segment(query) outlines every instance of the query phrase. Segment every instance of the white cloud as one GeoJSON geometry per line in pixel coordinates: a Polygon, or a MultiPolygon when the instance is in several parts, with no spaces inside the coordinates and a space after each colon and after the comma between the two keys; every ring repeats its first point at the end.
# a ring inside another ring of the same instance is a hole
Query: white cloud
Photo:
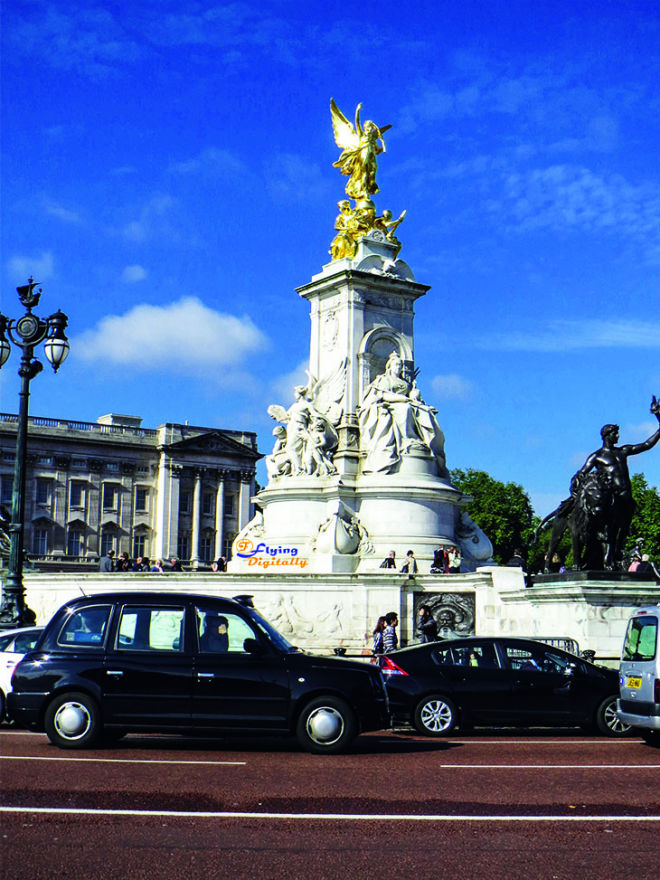
{"type": "Polygon", "coordinates": [[[507,333],[492,334],[477,341],[478,347],[488,349],[549,352],[595,348],[660,348],[660,322],[633,320],[585,320],[579,321],[559,320],[550,323],[543,329],[539,331],[522,332],[518,330],[507,333]]]}
{"type": "Polygon", "coordinates": [[[72,341],[72,354],[90,363],[129,366],[146,369],[166,370],[175,373],[197,375],[207,369],[220,368],[231,371],[249,355],[267,349],[269,342],[248,316],[237,317],[212,310],[195,297],[187,297],[165,306],[137,305],[123,315],[109,315],[102,319],[94,329],[86,331],[72,341]]]}
{"type": "Polygon", "coordinates": [[[243,161],[228,150],[211,147],[203,150],[198,154],[190,159],[174,163],[171,167],[172,171],[180,174],[205,173],[225,177],[245,176],[248,168],[243,161]]]}
{"type": "Polygon", "coordinates": [[[31,276],[38,281],[44,281],[53,277],[54,271],[54,260],[51,251],[43,251],[37,256],[32,256],[16,255],[8,260],[7,268],[10,274],[17,282],[24,283],[31,276]]]}
{"type": "Polygon", "coordinates": [[[635,424],[626,424],[621,430],[621,443],[636,443],[644,441],[655,433],[658,429],[658,425],[657,421],[652,421],[647,421],[635,424]]]}
{"type": "Polygon", "coordinates": [[[125,238],[131,241],[141,243],[146,241],[158,232],[168,228],[168,216],[176,205],[176,200],[167,194],[157,194],[149,199],[142,208],[138,218],[126,224],[122,231],[125,238]]]}
{"type": "Polygon", "coordinates": [[[43,205],[43,209],[45,213],[56,218],[64,223],[71,225],[78,225],[82,223],[82,219],[80,215],[77,211],[67,208],[53,201],[46,199],[43,205]]]}
{"type": "Polygon", "coordinates": [[[137,263],[133,265],[129,265],[125,267],[121,275],[121,280],[126,283],[133,283],[141,281],[147,278],[147,272],[145,268],[137,263]]]}
{"type": "Polygon", "coordinates": [[[474,389],[473,383],[457,374],[448,374],[446,375],[436,375],[432,380],[431,384],[434,395],[439,398],[446,399],[456,399],[465,400],[472,396],[474,389]]]}
{"type": "Polygon", "coordinates": [[[327,178],[317,163],[311,162],[303,156],[289,153],[282,153],[271,162],[267,170],[268,189],[272,197],[279,199],[286,199],[307,200],[311,198],[319,198],[325,195],[328,190],[327,178]]]}

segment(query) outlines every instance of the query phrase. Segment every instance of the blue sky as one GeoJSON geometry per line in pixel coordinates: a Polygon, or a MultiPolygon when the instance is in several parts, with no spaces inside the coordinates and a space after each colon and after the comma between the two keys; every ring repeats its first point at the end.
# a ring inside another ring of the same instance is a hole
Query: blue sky
{"type": "MultiPolygon", "coordinates": [[[[291,2],[227,3],[148,0],[121,2],[8,0],[3,13],[2,312],[21,314],[14,288],[32,274],[43,284],[41,315],[62,308],[70,317],[71,356],[56,377],[46,371],[32,383],[31,414],[93,421],[109,411],[143,416],[145,427],[171,421],[257,431],[263,453],[272,445],[268,403],[289,404],[309,350],[309,306],[294,292],[327,262],[336,208],[346,181],[332,165],[338,155],[330,126],[329,97],[350,117],[361,100],[364,117],[393,126],[380,162],[378,208],[408,213],[399,233],[403,257],[431,291],[416,304],[416,360],[423,397],[438,408],[450,467],[474,467],[525,486],[540,516],[567,494],[570,476],[597,445],[604,422],[620,422],[623,442],[638,442],[655,429],[649,399],[660,392],[660,319],[657,306],[660,263],[660,7],[655,0],[436,2],[291,2]]],[[[16,411],[18,384],[16,354],[0,373],[3,411],[16,411]]],[[[660,447],[631,462],[660,486],[660,447]]]]}

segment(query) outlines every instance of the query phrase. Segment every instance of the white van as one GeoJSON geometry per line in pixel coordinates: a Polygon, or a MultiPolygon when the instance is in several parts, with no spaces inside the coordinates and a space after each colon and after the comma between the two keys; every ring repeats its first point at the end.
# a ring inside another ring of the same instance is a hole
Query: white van
{"type": "Polygon", "coordinates": [[[658,640],[660,613],[660,606],[648,606],[636,610],[629,620],[624,642],[620,666],[620,698],[618,702],[618,714],[620,719],[632,727],[650,744],[660,746],[660,654],[658,640]]]}

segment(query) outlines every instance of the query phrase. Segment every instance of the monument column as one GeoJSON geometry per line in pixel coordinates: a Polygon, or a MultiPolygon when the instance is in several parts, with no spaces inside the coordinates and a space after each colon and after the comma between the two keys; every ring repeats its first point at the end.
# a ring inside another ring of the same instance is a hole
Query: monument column
{"type": "Polygon", "coordinates": [[[201,485],[202,469],[197,468],[194,472],[194,483],[192,513],[191,547],[190,554],[190,560],[193,568],[199,567],[199,549],[200,527],[201,505],[201,485]]]}
{"type": "Polygon", "coordinates": [[[239,520],[238,524],[239,532],[250,521],[250,506],[252,482],[254,474],[248,471],[241,471],[240,476],[239,505],[239,520]]]}
{"type": "Polygon", "coordinates": [[[218,483],[216,495],[215,534],[215,558],[216,560],[223,555],[224,539],[224,496],[226,471],[221,469],[218,473],[218,483]]]}

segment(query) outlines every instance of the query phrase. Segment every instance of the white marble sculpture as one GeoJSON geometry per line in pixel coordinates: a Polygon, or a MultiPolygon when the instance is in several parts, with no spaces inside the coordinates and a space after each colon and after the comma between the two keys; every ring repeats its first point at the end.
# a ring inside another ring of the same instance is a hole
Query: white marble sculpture
{"type": "Polygon", "coordinates": [[[268,412],[271,417],[282,423],[274,432],[276,439],[273,451],[266,461],[269,479],[273,480],[283,476],[317,475],[324,476],[337,473],[332,458],[338,444],[337,426],[342,414],[341,400],[344,396],[346,363],[344,359],[331,374],[318,381],[308,372],[309,384],[294,386],[295,400],[288,410],[278,405],[268,406],[268,412]]]}
{"type": "Polygon", "coordinates": [[[379,374],[368,386],[361,401],[359,418],[361,449],[367,454],[362,467],[363,472],[392,472],[407,453],[414,450],[428,452],[436,459],[439,477],[447,474],[444,450],[444,435],[435,417],[437,411],[424,403],[415,382],[410,383],[403,375],[403,362],[398,353],[393,351],[388,359],[384,373],[379,374]]]}

